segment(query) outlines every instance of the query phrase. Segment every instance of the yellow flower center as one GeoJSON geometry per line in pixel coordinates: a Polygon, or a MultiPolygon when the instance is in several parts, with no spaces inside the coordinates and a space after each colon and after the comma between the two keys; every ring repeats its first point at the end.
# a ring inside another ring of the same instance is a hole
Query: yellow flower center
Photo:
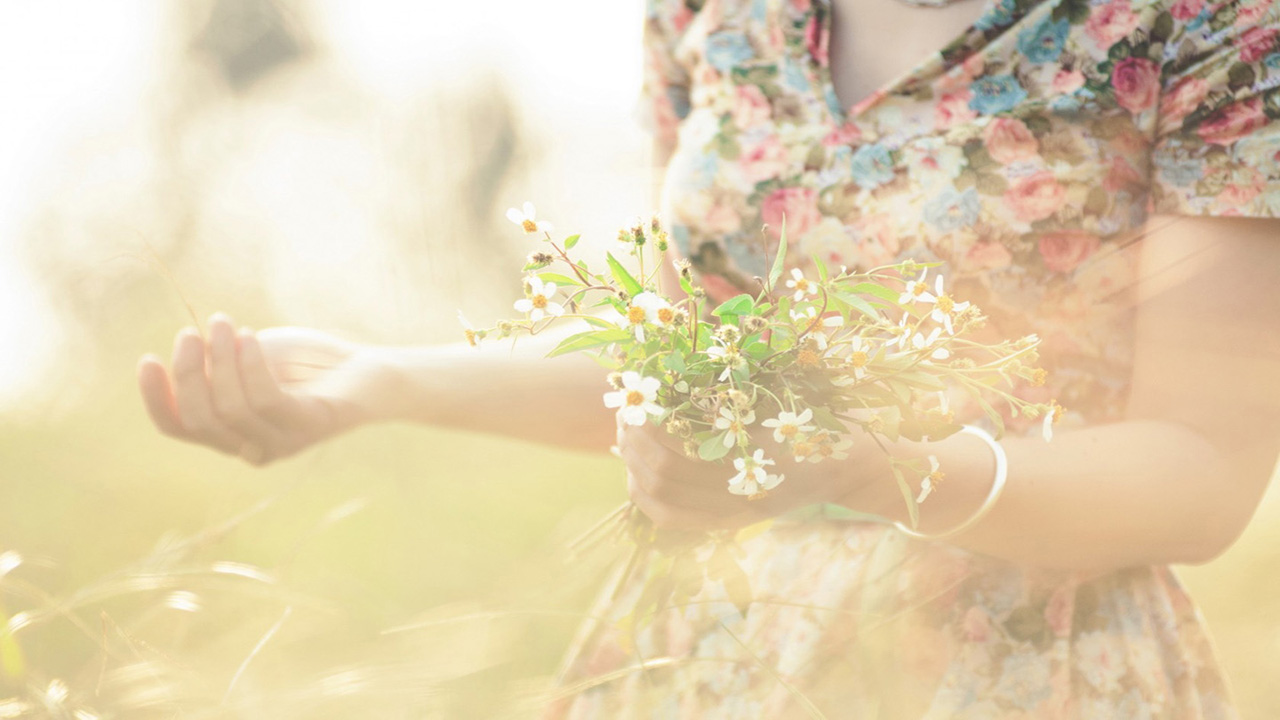
{"type": "Polygon", "coordinates": [[[545,295],[538,294],[531,297],[532,304],[534,308],[542,309],[547,307],[549,301],[545,295]]]}
{"type": "Polygon", "coordinates": [[[954,301],[949,296],[943,295],[937,296],[936,305],[937,309],[944,314],[949,315],[954,311],[954,301]]]}
{"type": "Polygon", "coordinates": [[[916,281],[913,285],[911,291],[911,295],[918,297],[926,292],[926,288],[922,281],[916,281]]]}
{"type": "Polygon", "coordinates": [[[645,312],[643,308],[633,305],[628,307],[627,319],[632,324],[639,324],[643,322],[645,318],[645,312]]]}
{"type": "Polygon", "coordinates": [[[659,309],[657,313],[658,320],[664,324],[670,324],[673,320],[675,316],[675,313],[673,309],[664,307],[659,309]]]}
{"type": "Polygon", "coordinates": [[[793,448],[794,454],[800,456],[808,456],[818,449],[814,444],[807,442],[799,441],[793,444],[793,448]]]}
{"type": "Polygon", "coordinates": [[[1064,411],[1063,407],[1055,404],[1052,411],[1053,415],[1052,423],[1056,423],[1060,420],[1062,416],[1064,411]]]}
{"type": "Polygon", "coordinates": [[[1048,374],[1047,370],[1041,368],[1037,368],[1032,371],[1032,375],[1030,382],[1033,387],[1038,387],[1042,386],[1046,383],[1048,374]]]}
{"type": "Polygon", "coordinates": [[[473,347],[477,345],[477,336],[475,331],[470,329],[465,329],[464,334],[469,345],[473,347]]]}
{"type": "Polygon", "coordinates": [[[804,278],[796,280],[796,288],[801,291],[808,291],[810,287],[810,284],[808,280],[804,278]]]}
{"type": "Polygon", "coordinates": [[[523,230],[527,233],[535,233],[538,231],[538,227],[536,223],[530,219],[526,219],[521,223],[523,230]]]}
{"type": "Polygon", "coordinates": [[[817,353],[809,349],[803,349],[798,352],[796,362],[802,366],[815,367],[819,365],[819,361],[820,359],[817,353]]]}
{"type": "Polygon", "coordinates": [[[941,470],[937,470],[930,473],[928,477],[934,487],[936,487],[944,480],[945,474],[941,470]]]}
{"type": "Polygon", "coordinates": [[[778,428],[778,432],[784,437],[791,438],[797,435],[798,431],[798,427],[796,425],[784,424],[778,428]]]}
{"type": "Polygon", "coordinates": [[[645,398],[642,392],[636,390],[632,390],[627,393],[626,400],[628,406],[637,406],[641,405],[645,402],[645,398]]]}
{"type": "Polygon", "coordinates": [[[869,360],[868,354],[863,351],[854,351],[849,358],[849,364],[855,368],[863,368],[868,364],[869,360]]]}

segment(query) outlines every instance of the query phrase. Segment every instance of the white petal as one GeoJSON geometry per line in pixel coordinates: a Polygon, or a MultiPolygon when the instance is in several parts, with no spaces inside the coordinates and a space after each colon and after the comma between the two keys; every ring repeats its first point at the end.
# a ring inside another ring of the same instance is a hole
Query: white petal
{"type": "Polygon", "coordinates": [[[526,298],[515,301],[514,307],[517,311],[527,313],[533,309],[533,305],[531,299],[526,298]]]}
{"type": "Polygon", "coordinates": [[[628,390],[637,390],[641,380],[641,377],[637,371],[624,371],[621,376],[621,381],[624,388],[628,390]]]}
{"type": "Polygon", "coordinates": [[[647,397],[651,397],[656,396],[656,394],[661,385],[661,382],[658,378],[646,377],[640,380],[639,387],[640,391],[647,397]]]}
{"type": "Polygon", "coordinates": [[[533,220],[536,216],[536,209],[533,203],[526,201],[523,205],[523,213],[528,219],[533,220]]]}
{"type": "Polygon", "coordinates": [[[647,402],[640,406],[646,413],[654,415],[660,415],[665,412],[663,408],[655,403],[647,402]]]}
{"type": "Polygon", "coordinates": [[[1043,424],[1042,433],[1043,437],[1046,442],[1050,442],[1052,439],[1053,411],[1051,410],[1050,412],[1046,413],[1043,424]]]}
{"type": "Polygon", "coordinates": [[[621,409],[619,412],[622,415],[624,423],[635,426],[643,426],[647,420],[646,414],[642,408],[638,406],[628,406],[621,409]]]}
{"type": "Polygon", "coordinates": [[[513,223],[518,225],[522,225],[525,219],[518,210],[514,208],[510,208],[506,213],[506,217],[513,223]]]}
{"type": "Polygon", "coordinates": [[[538,321],[542,319],[545,314],[543,309],[538,308],[534,308],[530,314],[531,319],[534,321],[538,321]]]}
{"type": "Polygon", "coordinates": [[[561,304],[552,302],[547,305],[546,309],[547,313],[553,316],[559,316],[564,314],[565,310],[561,304]]]}
{"type": "Polygon", "coordinates": [[[548,282],[543,284],[541,293],[548,298],[552,297],[555,293],[557,286],[552,282],[548,282]]]}
{"type": "Polygon", "coordinates": [[[802,271],[798,268],[792,268],[790,273],[793,278],[798,281],[803,279],[803,275],[802,271]]]}
{"type": "Polygon", "coordinates": [[[799,414],[796,418],[796,424],[802,424],[807,422],[812,419],[813,413],[811,409],[806,408],[804,411],[799,414]]]}
{"type": "Polygon", "coordinates": [[[944,294],[944,280],[943,275],[939,274],[935,280],[935,290],[938,296],[944,294]]]}
{"type": "Polygon", "coordinates": [[[621,391],[614,391],[603,394],[604,405],[608,408],[618,408],[623,406],[626,401],[626,394],[621,391]]]}

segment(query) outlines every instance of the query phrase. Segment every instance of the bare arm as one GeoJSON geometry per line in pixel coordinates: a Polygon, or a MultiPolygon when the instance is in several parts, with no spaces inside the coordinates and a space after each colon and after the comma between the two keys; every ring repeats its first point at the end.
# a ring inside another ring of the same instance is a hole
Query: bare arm
{"type": "MultiPolygon", "coordinates": [[[[1005,438],[1010,470],[1006,492],[978,527],[949,541],[976,551],[1034,566],[1101,569],[1151,563],[1207,561],[1227,548],[1247,524],[1271,475],[1280,447],[1280,346],[1275,317],[1280,317],[1280,220],[1184,218],[1143,243],[1132,395],[1125,421],[1058,433],[1050,444],[1039,438],[1005,438]]],[[[697,492],[694,486],[715,472],[668,449],[656,431],[627,430],[621,443],[632,474],[632,498],[662,525],[689,526],[741,523],[806,502],[829,500],[896,519],[905,519],[905,507],[881,453],[867,441],[838,471],[826,465],[783,467],[790,479],[763,502],[734,504],[728,497],[697,492]]],[[[939,532],[958,525],[980,505],[990,486],[994,469],[990,450],[977,438],[960,434],[939,443],[899,443],[889,449],[898,457],[936,455],[947,475],[941,490],[921,508],[921,531],[939,532]]]]}

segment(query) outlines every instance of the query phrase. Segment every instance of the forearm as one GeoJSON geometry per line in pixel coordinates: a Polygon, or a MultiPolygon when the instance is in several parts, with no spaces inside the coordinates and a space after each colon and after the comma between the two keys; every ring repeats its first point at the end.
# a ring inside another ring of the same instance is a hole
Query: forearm
{"type": "MultiPolygon", "coordinates": [[[[1256,499],[1248,496],[1257,485],[1241,481],[1239,467],[1196,431],[1177,423],[1148,420],[1135,420],[1058,433],[1049,444],[1039,437],[1007,437],[1000,442],[1008,457],[1008,480],[1004,491],[989,514],[974,528],[946,541],[969,549],[1030,566],[1085,569],[1103,569],[1144,564],[1205,561],[1223,550],[1247,520],[1256,499]]],[[[961,434],[936,443],[900,442],[887,447],[896,458],[937,456],[946,480],[920,507],[920,531],[934,534],[959,525],[981,505],[991,486],[995,466],[991,449],[978,437],[961,434]]],[[[861,468],[850,466],[862,489],[850,495],[846,505],[905,521],[907,509],[882,453],[875,447],[861,454],[861,468]]]]}
{"type": "Polygon", "coordinates": [[[616,429],[613,414],[602,403],[606,371],[582,352],[547,359],[546,354],[566,336],[588,328],[579,321],[567,321],[552,329],[515,341],[490,339],[473,348],[466,343],[418,347],[387,347],[375,349],[382,378],[375,416],[381,420],[418,422],[510,437],[574,449],[605,452],[614,442],[616,429]]]}

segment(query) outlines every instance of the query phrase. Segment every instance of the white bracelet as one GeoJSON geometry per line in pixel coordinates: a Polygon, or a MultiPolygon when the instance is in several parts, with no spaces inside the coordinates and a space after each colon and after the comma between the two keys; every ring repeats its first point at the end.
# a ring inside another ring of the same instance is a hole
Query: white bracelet
{"type": "Polygon", "coordinates": [[[982,505],[966,520],[958,526],[942,533],[932,534],[921,533],[900,522],[893,523],[899,531],[913,538],[929,540],[939,540],[953,537],[970,529],[983,519],[989,512],[1003,491],[1007,478],[1007,457],[1003,449],[991,434],[977,426],[966,425],[958,432],[973,435],[982,439],[990,446],[995,459],[995,468],[994,479],[990,490],[982,505]]]}

